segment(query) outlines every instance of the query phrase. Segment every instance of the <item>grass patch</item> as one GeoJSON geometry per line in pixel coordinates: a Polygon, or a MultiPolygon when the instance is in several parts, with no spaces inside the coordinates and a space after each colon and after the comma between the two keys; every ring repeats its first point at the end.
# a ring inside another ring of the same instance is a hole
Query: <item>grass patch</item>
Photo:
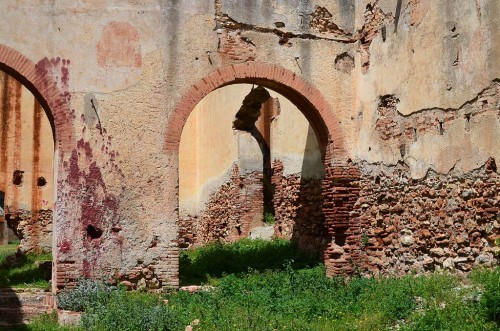
{"type": "Polygon", "coordinates": [[[188,285],[206,283],[211,279],[219,278],[225,275],[236,274],[244,274],[250,271],[282,270],[287,266],[295,269],[299,269],[316,266],[320,263],[319,259],[306,252],[300,251],[296,245],[287,240],[277,239],[270,241],[244,239],[234,243],[225,244],[217,242],[192,250],[182,251],[180,255],[179,267],[180,279],[181,285],[188,285]]]}
{"type": "MultiPolygon", "coordinates": [[[[435,274],[420,276],[409,275],[404,277],[372,279],[355,277],[347,281],[342,278],[330,279],[325,276],[325,266],[317,265],[315,260],[303,257],[292,244],[281,241],[266,242],[256,241],[244,241],[226,245],[217,244],[184,253],[184,272],[196,272],[190,278],[208,280],[214,288],[196,293],[176,292],[161,294],[152,294],[126,291],[122,288],[112,288],[87,280],[81,282],[73,292],[66,293],[63,301],[71,305],[80,305],[83,312],[81,328],[85,330],[184,330],[190,323],[195,331],[244,330],[311,330],[315,331],[338,330],[400,330],[404,331],[425,330],[499,330],[498,313],[500,309],[500,269],[477,271],[466,278],[448,274],[435,274]],[[282,252],[286,257],[264,254],[282,252]],[[255,252],[259,258],[251,258],[251,252],[255,252]],[[236,264],[225,262],[226,257],[236,264]],[[296,258],[293,263],[287,258],[296,258]],[[195,270],[196,265],[203,271],[195,270]],[[209,266],[209,261],[216,265],[209,266]]],[[[47,330],[59,330],[49,323],[47,330]]]]}
{"type": "Polygon", "coordinates": [[[18,244],[12,243],[14,244],[0,245],[0,268],[6,261],[6,259],[7,257],[15,254],[17,249],[18,244]]]}
{"type": "Polygon", "coordinates": [[[7,262],[7,257],[15,254],[17,245],[4,245],[9,247],[7,250],[3,245],[0,255],[0,287],[20,288],[33,287],[46,289],[50,289],[49,281],[51,277],[51,267],[50,262],[52,259],[51,253],[21,255],[16,257],[15,262],[11,263],[7,262]]]}

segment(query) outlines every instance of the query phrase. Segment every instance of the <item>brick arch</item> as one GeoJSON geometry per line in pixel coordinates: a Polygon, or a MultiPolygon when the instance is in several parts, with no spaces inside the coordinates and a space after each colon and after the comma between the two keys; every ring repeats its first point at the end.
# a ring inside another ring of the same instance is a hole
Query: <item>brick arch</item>
{"type": "Polygon", "coordinates": [[[61,152],[67,149],[73,141],[73,117],[67,102],[62,92],[58,89],[56,84],[43,68],[42,68],[17,51],[7,46],[0,44],[0,69],[16,79],[33,93],[35,97],[44,109],[51,124],[54,138],[61,152]]]}
{"type": "Polygon", "coordinates": [[[190,88],[178,104],[173,113],[168,124],[165,145],[165,151],[178,151],[183,127],[191,112],[200,101],[211,92],[224,86],[241,83],[247,83],[258,84],[276,91],[294,103],[307,119],[316,133],[320,146],[334,157],[342,157],[346,156],[343,136],[338,121],[332,108],[316,87],[303,78],[284,68],[275,65],[259,63],[244,63],[231,65],[219,68],[213,71],[199,81],[190,88]]]}
{"type": "Polygon", "coordinates": [[[286,69],[275,65],[254,63],[245,63],[230,65],[216,69],[200,80],[187,91],[173,112],[168,123],[164,148],[166,152],[178,153],[183,128],[191,112],[204,97],[214,90],[231,84],[246,83],[258,84],[276,91],[291,101],[305,116],[314,130],[323,153],[326,174],[322,184],[323,210],[328,236],[328,242],[323,255],[328,275],[336,275],[349,274],[364,267],[366,258],[360,247],[362,225],[358,214],[353,214],[354,206],[359,197],[359,185],[360,173],[358,169],[348,158],[339,122],[332,108],[316,87],[301,77],[286,69]]]}

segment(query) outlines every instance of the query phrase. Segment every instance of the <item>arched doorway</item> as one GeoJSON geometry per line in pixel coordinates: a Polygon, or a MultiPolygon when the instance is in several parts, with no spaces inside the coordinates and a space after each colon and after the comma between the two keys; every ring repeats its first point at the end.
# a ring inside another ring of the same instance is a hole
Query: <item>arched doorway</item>
{"type": "Polygon", "coordinates": [[[323,250],[326,235],[322,210],[321,183],[324,176],[324,149],[320,149],[315,133],[301,111],[280,94],[262,87],[249,84],[232,84],[213,91],[200,102],[191,113],[183,130],[179,151],[179,247],[184,248],[200,246],[213,241],[230,242],[245,238],[269,238],[276,237],[292,240],[301,249],[317,255],[323,250]]]}
{"type": "Polygon", "coordinates": [[[222,67],[212,72],[195,84],[184,96],[173,113],[168,124],[165,145],[165,151],[177,157],[177,172],[178,170],[178,153],[182,130],[191,112],[204,97],[214,90],[229,85],[241,83],[256,84],[277,92],[292,102],[304,115],[315,132],[320,147],[323,151],[323,161],[326,174],[322,184],[323,205],[322,209],[325,216],[326,232],[330,238],[323,256],[327,269],[328,274],[348,274],[364,266],[364,255],[361,250],[361,225],[358,216],[352,213],[353,207],[359,196],[359,171],[348,158],[345,148],[341,129],[335,115],[334,111],[318,90],[306,80],[283,68],[269,64],[247,63],[222,67]]]}
{"type": "Polygon", "coordinates": [[[40,104],[29,90],[13,77],[0,70],[0,191],[5,193],[1,200],[4,219],[4,237],[8,237],[9,241],[20,240],[20,249],[24,252],[50,252],[52,247],[52,226],[54,198],[53,162],[54,152],[54,139],[51,125],[40,104]]]}
{"type": "MultiPolygon", "coordinates": [[[[57,195],[57,190],[65,184],[62,181],[57,175],[62,166],[63,155],[69,154],[73,147],[74,143],[73,125],[74,119],[74,115],[70,110],[67,100],[67,95],[61,92],[45,66],[47,59],[45,59],[36,64],[26,57],[10,47],[0,44],[0,70],[12,77],[32,93],[40,107],[38,111],[38,115],[45,113],[51,128],[54,145],[54,152],[53,157],[54,163],[53,167],[54,199],[54,208],[52,244],[53,257],[54,261],[53,266],[53,281],[52,286],[54,291],[59,287],[63,287],[66,281],[66,277],[63,272],[60,277],[56,276],[59,265],[64,262],[58,260],[58,256],[55,247],[57,228],[63,226],[65,222],[71,222],[63,217],[57,217],[57,208],[64,208],[65,201],[61,197],[57,195]]],[[[37,177],[33,183],[43,186],[45,178],[42,179],[37,177]]]]}

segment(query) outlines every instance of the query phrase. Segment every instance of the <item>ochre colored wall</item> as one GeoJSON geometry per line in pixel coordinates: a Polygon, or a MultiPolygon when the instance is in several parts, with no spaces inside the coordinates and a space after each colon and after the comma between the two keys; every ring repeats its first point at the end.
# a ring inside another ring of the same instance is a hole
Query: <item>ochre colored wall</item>
{"type": "Polygon", "coordinates": [[[41,249],[50,251],[52,244],[52,214],[54,202],[54,184],[53,167],[54,141],[51,125],[44,110],[30,91],[14,78],[0,71],[0,123],[1,141],[0,162],[1,166],[0,179],[0,191],[4,192],[4,214],[14,232],[23,238],[22,245],[24,250],[41,249]],[[21,177],[16,180],[15,172],[19,173],[21,177]]]}
{"type": "MultiPolygon", "coordinates": [[[[179,189],[180,211],[181,217],[197,215],[202,211],[210,195],[229,179],[234,164],[239,164],[239,158],[256,159],[257,170],[262,171],[262,154],[255,139],[250,136],[244,150],[237,130],[233,130],[233,122],[245,96],[252,90],[252,84],[237,84],[224,87],[214,91],[204,98],[196,107],[190,115],[183,130],[179,151],[179,189]]],[[[276,98],[281,112],[271,120],[271,135],[270,140],[271,160],[279,160],[285,164],[284,169],[286,174],[303,174],[307,177],[321,177],[323,173],[323,165],[321,161],[321,154],[315,134],[307,120],[297,108],[287,99],[270,89],[271,98],[276,98]]]]}

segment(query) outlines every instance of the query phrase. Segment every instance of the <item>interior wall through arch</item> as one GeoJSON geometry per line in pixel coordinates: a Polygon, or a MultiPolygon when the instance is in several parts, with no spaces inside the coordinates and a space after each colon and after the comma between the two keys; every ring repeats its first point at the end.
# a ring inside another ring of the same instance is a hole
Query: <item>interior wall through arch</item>
{"type": "Polygon", "coordinates": [[[179,184],[180,246],[185,247],[214,240],[232,241],[249,235],[254,228],[262,226],[265,214],[272,212],[276,218],[275,235],[291,238],[298,235],[293,231],[298,215],[316,209],[317,219],[321,223],[321,179],[324,175],[322,156],[315,133],[300,110],[284,97],[268,88],[270,98],[261,104],[260,115],[255,123],[256,132],[248,132],[234,129],[235,116],[247,95],[258,86],[250,84],[234,84],[215,90],[204,98],[191,113],[183,129],[179,151],[179,184]],[[266,190],[274,193],[271,209],[264,206],[264,197],[266,190]],[[270,151],[269,170],[266,165],[262,144],[267,145],[270,151]],[[304,195],[309,195],[309,210],[305,210],[304,195]]]}
{"type": "Polygon", "coordinates": [[[13,77],[0,70],[0,191],[4,192],[4,202],[0,218],[3,244],[21,239],[21,250],[26,251],[50,251],[52,244],[52,225],[54,198],[54,175],[53,171],[54,151],[54,139],[50,122],[43,108],[31,92],[13,77]]]}

